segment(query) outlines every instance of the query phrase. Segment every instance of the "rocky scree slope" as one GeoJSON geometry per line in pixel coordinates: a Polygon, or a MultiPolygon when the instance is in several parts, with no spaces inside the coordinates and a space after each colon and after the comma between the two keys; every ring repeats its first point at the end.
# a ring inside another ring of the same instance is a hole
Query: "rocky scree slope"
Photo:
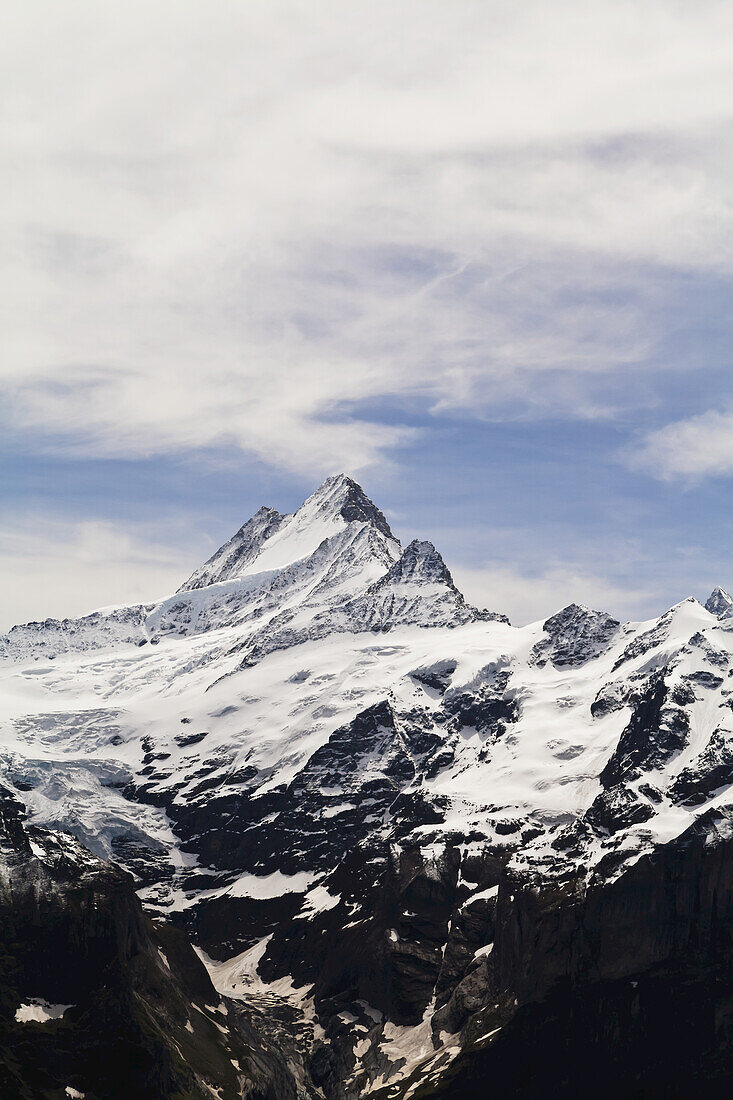
{"type": "MultiPolygon", "coordinates": [[[[513,629],[503,615],[470,607],[432,543],[414,541],[403,550],[381,513],[350,478],[331,477],[291,516],[263,508],[171,597],[146,607],[109,609],[84,619],[16,627],[1,643],[0,768],[9,791],[26,806],[33,822],[72,833],[95,853],[128,869],[147,912],[192,936],[218,989],[261,1021],[296,1020],[287,1061],[301,1088],[338,1100],[372,1094],[458,1095],[475,1072],[472,1057],[491,1044],[494,1074],[508,1071],[524,1025],[548,1007],[546,1026],[567,1003],[587,1021],[590,1049],[599,1049],[603,1004],[614,1006],[610,1043],[628,1049],[636,1007],[621,992],[604,1001],[592,968],[566,955],[567,927],[595,897],[593,916],[582,916],[583,936],[624,891],[654,890],[660,852],[689,851],[702,877],[727,844],[698,839],[700,822],[724,822],[733,776],[732,724],[733,616],[721,589],[705,605],[686,599],[651,622],[622,624],[606,613],[571,604],[543,622],[513,629]],[[525,982],[528,947],[514,942],[533,922],[544,946],[531,963],[534,984],[525,982]]],[[[668,977],[718,972],[723,960],[709,936],[693,965],[672,932],[653,952],[624,948],[629,984],[668,966],[668,977]]],[[[672,876],[667,927],[688,922],[672,876]]],[[[708,1027],[703,1041],[725,1061],[726,1032],[708,1027]]],[[[524,1078],[509,1095],[533,1095],[534,1081],[524,1078]]],[[[645,1073],[641,1046],[628,1061],[645,1073]]]]}

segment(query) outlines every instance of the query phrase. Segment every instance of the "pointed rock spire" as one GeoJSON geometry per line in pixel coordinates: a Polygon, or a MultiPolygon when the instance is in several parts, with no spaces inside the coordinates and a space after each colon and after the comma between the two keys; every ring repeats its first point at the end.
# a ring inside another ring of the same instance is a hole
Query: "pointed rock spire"
{"type": "Polygon", "coordinates": [[[359,484],[346,474],[340,473],[327,478],[303,505],[303,509],[316,510],[321,514],[338,515],[347,522],[368,522],[387,537],[394,538],[385,516],[370,499],[359,484]]]}
{"type": "Polygon", "coordinates": [[[407,582],[416,583],[441,583],[453,588],[453,579],[440,554],[430,541],[422,541],[415,539],[406,547],[398,561],[392,566],[384,579],[385,583],[407,582]]]}
{"type": "Polygon", "coordinates": [[[345,606],[351,624],[348,629],[386,630],[396,625],[455,626],[468,622],[495,620],[508,622],[505,616],[477,609],[468,604],[453,582],[452,577],[440,554],[432,543],[415,539],[405,549],[399,558],[382,577],[370,586],[365,593],[345,606]]]}
{"type": "Polygon", "coordinates": [[[603,653],[612,642],[620,628],[620,622],[605,612],[594,610],[573,602],[546,620],[543,625],[543,636],[532,649],[530,659],[532,664],[543,667],[548,658],[556,668],[579,667],[603,653]]]}
{"type": "Polygon", "coordinates": [[[726,617],[733,612],[733,597],[725,590],[721,586],[716,586],[711,593],[704,606],[710,613],[719,617],[726,617]]]}

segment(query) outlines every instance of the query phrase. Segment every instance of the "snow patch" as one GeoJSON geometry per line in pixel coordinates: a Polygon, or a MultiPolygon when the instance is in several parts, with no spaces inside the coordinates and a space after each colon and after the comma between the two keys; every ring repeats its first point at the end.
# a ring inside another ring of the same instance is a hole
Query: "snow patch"
{"type": "Polygon", "coordinates": [[[74,1006],[70,1004],[54,1004],[40,998],[32,998],[26,1003],[20,1005],[15,1013],[15,1021],[21,1023],[41,1023],[62,1018],[66,1011],[74,1006]]]}

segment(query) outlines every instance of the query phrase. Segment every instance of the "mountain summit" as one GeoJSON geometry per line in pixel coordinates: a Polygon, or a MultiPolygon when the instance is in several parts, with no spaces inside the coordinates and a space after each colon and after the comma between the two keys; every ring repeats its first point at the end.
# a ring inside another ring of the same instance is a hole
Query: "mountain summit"
{"type": "Polygon", "coordinates": [[[347,522],[368,522],[389,539],[394,537],[385,517],[367,495],[359,484],[346,474],[341,473],[328,477],[305,503],[303,509],[316,504],[323,513],[337,514],[347,522]]]}
{"type": "Polygon", "coordinates": [[[396,541],[383,514],[353,479],[342,473],[327,478],[296,512],[284,515],[269,507],[263,507],[249,520],[206,562],[194,572],[179,591],[199,589],[219,582],[287,566],[312,554],[323,541],[352,523],[368,524],[386,538],[396,541]]]}

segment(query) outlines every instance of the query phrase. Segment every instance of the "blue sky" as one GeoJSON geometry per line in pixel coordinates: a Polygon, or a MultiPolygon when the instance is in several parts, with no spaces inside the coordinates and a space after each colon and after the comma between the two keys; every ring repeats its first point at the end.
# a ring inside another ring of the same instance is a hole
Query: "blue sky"
{"type": "Polygon", "coordinates": [[[469,598],[528,622],[575,598],[629,617],[647,617],[690,593],[704,597],[715,582],[731,586],[729,502],[733,460],[733,388],[730,369],[733,236],[730,43],[733,13],[727,4],[597,2],[408,4],[271,1],[212,5],[204,21],[199,3],[159,1],[111,10],[82,0],[66,6],[36,1],[3,17],[5,231],[3,380],[0,509],[0,625],[167,593],[262,503],[292,510],[326,474],[343,469],[360,479],[402,537],[427,536],[439,546],[469,598]]]}

